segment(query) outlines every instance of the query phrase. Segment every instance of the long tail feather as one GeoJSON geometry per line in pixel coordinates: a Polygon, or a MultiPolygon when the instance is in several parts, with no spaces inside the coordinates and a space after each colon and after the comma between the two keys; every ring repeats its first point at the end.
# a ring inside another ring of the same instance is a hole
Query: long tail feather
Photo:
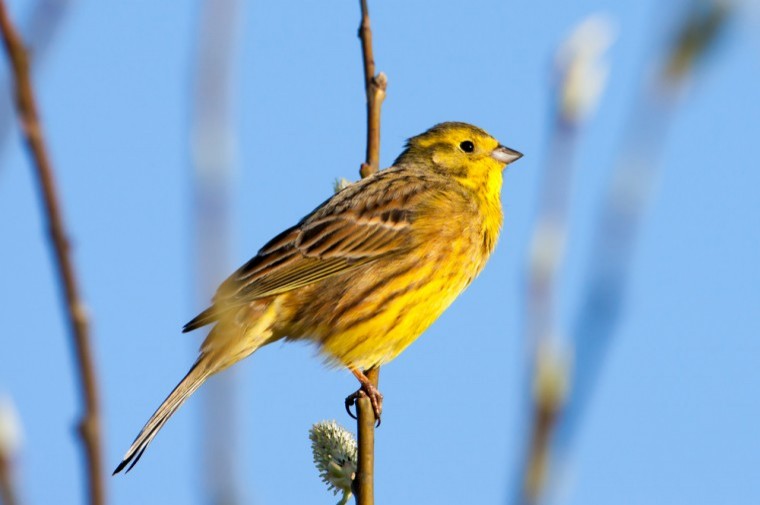
{"type": "Polygon", "coordinates": [[[192,393],[196,391],[205,380],[216,371],[207,365],[202,356],[193,366],[183,379],[174,389],[155,412],[143,428],[113,473],[114,475],[120,472],[129,465],[125,473],[130,471],[140,458],[155,436],[168,420],[192,393]]]}

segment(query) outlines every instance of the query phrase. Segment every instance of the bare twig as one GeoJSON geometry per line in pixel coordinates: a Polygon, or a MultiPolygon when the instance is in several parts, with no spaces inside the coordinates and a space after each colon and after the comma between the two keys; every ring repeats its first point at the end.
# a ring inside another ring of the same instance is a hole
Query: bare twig
{"type": "MultiPolygon", "coordinates": [[[[376,75],[369,15],[367,0],[360,0],[361,14],[362,18],[358,34],[361,41],[365,88],[367,99],[367,135],[366,158],[360,169],[362,178],[370,176],[379,170],[380,136],[380,113],[387,89],[387,78],[382,72],[376,75]]],[[[365,397],[356,402],[357,414],[358,464],[354,492],[356,496],[357,505],[374,505],[374,440],[375,418],[370,400],[365,397]]],[[[377,388],[380,369],[376,367],[365,371],[367,377],[377,388]]]]}
{"type": "Polygon", "coordinates": [[[379,170],[380,125],[381,107],[386,94],[387,84],[387,77],[381,72],[375,76],[375,65],[372,44],[372,35],[369,14],[366,0],[360,0],[362,17],[359,32],[362,48],[365,87],[367,99],[367,137],[366,160],[361,166],[360,173],[363,178],[371,175],[379,170]]]}
{"type": "Polygon", "coordinates": [[[562,261],[566,230],[565,216],[569,195],[567,189],[572,178],[575,148],[578,130],[574,125],[570,126],[558,116],[557,127],[551,140],[539,213],[532,244],[528,281],[526,316],[526,334],[529,351],[533,357],[529,380],[533,387],[530,438],[520,475],[518,503],[537,503],[545,482],[548,468],[549,445],[564,398],[558,395],[543,395],[542,374],[552,369],[555,362],[546,358],[554,353],[558,343],[555,315],[555,290],[556,276],[562,261]]]}
{"type": "MultiPolygon", "coordinates": [[[[194,199],[191,217],[194,234],[195,261],[193,268],[199,303],[205,306],[209,295],[228,271],[232,245],[231,217],[233,205],[232,174],[235,167],[236,147],[234,84],[240,28],[242,2],[238,0],[204,0],[199,18],[199,32],[190,128],[191,132],[191,162],[193,166],[194,199]]],[[[202,410],[204,451],[201,469],[208,504],[233,505],[243,501],[238,459],[239,433],[236,412],[239,401],[239,376],[236,368],[209,380],[202,399],[205,405],[202,410]]]]}
{"type": "Polygon", "coordinates": [[[17,493],[15,489],[13,475],[13,467],[10,461],[2,454],[0,454],[0,502],[4,505],[18,505],[17,493]]]}
{"type": "Polygon", "coordinates": [[[50,159],[47,153],[32,88],[27,55],[21,40],[10,19],[3,0],[0,0],[0,29],[5,47],[11,64],[15,83],[15,94],[18,116],[26,144],[34,163],[48,222],[49,237],[52,243],[57,270],[66,305],[69,324],[78,364],[79,377],[84,403],[84,412],[78,426],[78,430],[84,444],[89,488],[89,504],[94,505],[103,505],[105,492],[102,471],[101,435],[98,398],[93,360],[89,342],[89,323],[86,308],[79,294],[79,290],[58,199],[50,159]]]}
{"type": "Polygon", "coordinates": [[[529,381],[533,389],[529,441],[518,477],[516,502],[529,504],[538,503],[545,486],[550,464],[550,445],[564,404],[568,377],[565,356],[565,349],[558,326],[556,310],[557,294],[557,277],[562,267],[568,230],[567,224],[575,169],[575,154],[582,125],[596,106],[603,91],[608,72],[604,55],[614,37],[610,20],[595,14],[580,23],[560,46],[556,60],[557,81],[552,93],[555,98],[555,121],[543,175],[544,179],[540,192],[538,213],[531,246],[527,280],[526,307],[526,339],[529,352],[533,358],[529,381]]]}
{"type": "Polygon", "coordinates": [[[10,398],[0,394],[0,504],[7,505],[20,505],[16,467],[23,437],[20,418],[13,402],[10,398]]]}
{"type": "MultiPolygon", "coordinates": [[[[574,366],[569,367],[561,354],[563,350],[556,345],[557,335],[552,296],[552,289],[564,241],[568,185],[572,156],[550,157],[554,173],[548,172],[547,184],[559,185],[560,192],[548,193],[542,214],[546,217],[543,228],[539,225],[534,251],[537,260],[533,267],[529,297],[529,332],[534,346],[538,343],[534,370],[535,384],[530,441],[520,480],[517,504],[535,504],[545,502],[548,483],[565,458],[586,405],[596,385],[607,351],[613,340],[622,311],[629,266],[644,211],[658,172],[657,166],[684,82],[714,40],[727,14],[725,4],[719,0],[692,0],[692,13],[683,19],[658,75],[654,75],[654,82],[643,81],[618,161],[613,171],[592,249],[591,274],[584,292],[577,321],[563,347],[572,350],[574,366]]],[[[560,134],[566,138],[563,142],[573,148],[577,132],[566,122],[559,131],[551,152],[562,146],[560,134]]],[[[586,90],[594,87],[585,85],[575,89],[586,90]]]]}
{"type": "MultiPolygon", "coordinates": [[[[354,493],[356,497],[357,505],[374,505],[374,433],[376,422],[375,416],[369,397],[360,397],[356,403],[357,413],[358,453],[357,470],[354,488],[354,493]]],[[[376,388],[379,384],[379,368],[375,367],[366,371],[365,374],[376,388]]]]}
{"type": "Polygon", "coordinates": [[[568,370],[564,354],[557,347],[556,343],[543,341],[536,353],[533,374],[533,393],[529,444],[520,472],[520,481],[517,487],[518,494],[516,504],[535,504],[540,502],[551,468],[552,459],[551,447],[556,427],[563,409],[568,389],[568,370]]]}
{"type": "Polygon", "coordinates": [[[10,397],[0,396],[0,504],[7,505],[16,505],[20,503],[18,488],[16,466],[23,438],[21,423],[15,407],[10,397]]]}
{"type": "MultiPolygon", "coordinates": [[[[29,10],[29,14],[25,23],[22,24],[21,31],[25,36],[28,52],[32,57],[31,65],[33,71],[42,64],[53,42],[59,32],[70,6],[73,0],[36,0],[29,10]]],[[[11,81],[3,75],[0,79],[0,153],[2,153],[8,139],[14,119],[12,111],[13,106],[11,100],[5,98],[10,96],[11,81]]]]}
{"type": "Polygon", "coordinates": [[[631,259],[635,249],[641,224],[660,171],[659,163],[684,89],[717,43],[732,14],[731,4],[720,0],[692,0],[684,6],[685,10],[673,30],[671,39],[657,73],[641,82],[638,98],[629,119],[619,156],[609,181],[592,248],[591,269],[573,331],[575,364],[570,379],[573,390],[568,399],[558,431],[558,452],[568,451],[597,383],[607,352],[613,341],[621,318],[631,259]],[[648,146],[642,153],[641,145],[648,146]]]}

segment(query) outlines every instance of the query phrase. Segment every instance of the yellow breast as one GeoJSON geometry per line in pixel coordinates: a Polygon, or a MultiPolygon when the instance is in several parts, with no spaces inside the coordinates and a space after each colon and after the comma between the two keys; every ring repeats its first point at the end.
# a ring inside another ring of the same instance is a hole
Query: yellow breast
{"type": "Polygon", "coordinates": [[[295,317],[288,331],[289,338],[308,338],[317,342],[329,361],[366,369],[392,360],[429,327],[481,271],[496,242],[501,223],[501,207],[493,209],[478,201],[449,198],[445,195],[414,223],[418,243],[410,252],[371,263],[345,276],[337,276],[311,287],[309,296],[300,296],[298,300],[311,300],[309,306],[294,308],[300,314],[319,313],[319,317],[295,317]]]}

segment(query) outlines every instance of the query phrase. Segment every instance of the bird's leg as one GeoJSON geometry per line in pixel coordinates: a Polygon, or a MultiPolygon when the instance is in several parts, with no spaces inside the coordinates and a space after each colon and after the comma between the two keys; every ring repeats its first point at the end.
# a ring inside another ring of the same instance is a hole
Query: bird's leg
{"type": "Polygon", "coordinates": [[[376,421],[379,427],[381,419],[383,396],[364,373],[358,369],[350,366],[349,369],[359,381],[361,386],[357,391],[350,395],[345,400],[345,406],[348,413],[352,418],[356,419],[356,417],[351,411],[351,407],[356,404],[357,400],[364,397],[369,398],[372,406],[376,421]]]}

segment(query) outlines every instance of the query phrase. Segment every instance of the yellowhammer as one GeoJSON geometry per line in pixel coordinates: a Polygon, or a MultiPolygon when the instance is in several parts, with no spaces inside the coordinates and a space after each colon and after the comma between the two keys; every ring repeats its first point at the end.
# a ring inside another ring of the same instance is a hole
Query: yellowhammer
{"type": "Polygon", "coordinates": [[[346,187],[314,210],[294,226],[274,238],[220,286],[210,307],[184,326],[185,333],[212,323],[213,327],[201,347],[197,361],[146,424],[114,472],[133,467],[157,433],[176,410],[208,377],[238,362],[263,346],[280,339],[313,341],[331,363],[345,366],[358,378],[379,419],[382,397],[361,371],[391,361],[433,323],[480,272],[495,246],[502,223],[500,196],[503,168],[523,155],[504,146],[481,129],[465,123],[445,122],[412,139],[391,167],[346,187]]]}

